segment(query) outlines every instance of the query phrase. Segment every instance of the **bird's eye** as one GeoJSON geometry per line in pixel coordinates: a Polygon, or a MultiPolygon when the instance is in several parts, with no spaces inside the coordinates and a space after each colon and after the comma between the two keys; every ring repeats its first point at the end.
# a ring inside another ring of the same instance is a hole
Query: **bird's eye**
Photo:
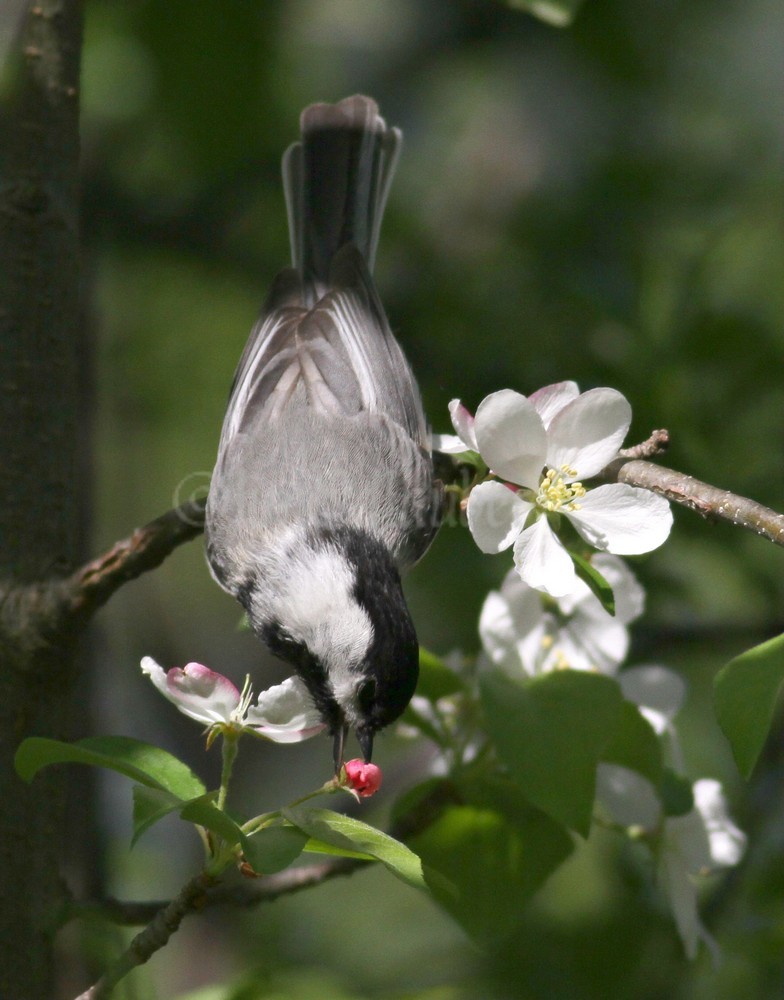
{"type": "Polygon", "coordinates": [[[369,711],[374,701],[376,692],[376,680],[372,678],[362,682],[357,689],[357,700],[360,708],[365,712],[369,711]]]}

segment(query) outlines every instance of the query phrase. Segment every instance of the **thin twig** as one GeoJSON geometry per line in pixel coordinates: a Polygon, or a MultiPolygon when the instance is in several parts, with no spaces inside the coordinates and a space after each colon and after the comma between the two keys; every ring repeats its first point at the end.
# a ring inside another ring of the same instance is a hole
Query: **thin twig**
{"type": "Polygon", "coordinates": [[[169,511],[142,527],[135,530],[131,536],[117,543],[107,552],[83,566],[65,582],[72,591],[71,613],[76,616],[89,616],[107,601],[124,584],[161,564],[176,548],[203,532],[205,499],[189,501],[169,511]]]}
{"type": "Polygon", "coordinates": [[[159,950],[164,947],[188,914],[215,905],[251,906],[321,884],[337,876],[349,874],[366,865],[365,861],[343,858],[334,858],[317,865],[290,869],[237,885],[216,884],[203,872],[190,881],[171,902],[156,901],[136,903],[123,903],[116,900],[75,905],[70,912],[79,916],[97,915],[108,917],[118,924],[128,925],[148,924],[133,940],[127,949],[110,967],[100,980],[78,996],[75,1000],[106,1000],[116,985],[133,969],[145,963],[159,950]]]}
{"type": "Polygon", "coordinates": [[[126,950],[110,967],[100,980],[79,996],[76,1000],[105,1000],[110,994],[115,985],[131,970],[147,962],[154,953],[163,947],[177,930],[185,916],[203,907],[211,880],[203,871],[188,882],[173,900],[157,912],[151,921],[133,940],[126,950]]]}
{"type": "Polygon", "coordinates": [[[659,494],[713,521],[725,521],[748,529],[780,546],[784,546],[784,515],[752,500],[711,485],[679,472],[644,460],[622,456],[607,467],[601,474],[602,478],[646,489],[659,494]]]}
{"type": "Polygon", "coordinates": [[[203,532],[206,498],[186,502],[134,531],[129,537],[114,544],[108,551],[77,569],[68,576],[22,585],[12,580],[0,580],[0,642],[5,641],[10,650],[18,653],[41,648],[59,648],[62,643],[72,642],[89,623],[92,616],[124,584],[157,567],[179,546],[203,532]]]}
{"type": "Polygon", "coordinates": [[[646,459],[663,453],[669,448],[670,438],[669,432],[665,429],[653,430],[647,440],[631,447],[619,450],[619,456],[626,459],[646,459]]]}
{"type": "MultiPolygon", "coordinates": [[[[49,607],[53,601],[60,612],[55,621],[68,627],[75,623],[83,625],[125,583],[157,567],[178,547],[203,532],[206,499],[189,501],[167,512],[116,544],[107,552],[83,566],[53,587],[18,588],[14,598],[22,608],[26,602],[36,609],[43,608],[51,622],[49,607]]],[[[707,519],[728,522],[747,529],[779,545],[784,546],[784,515],[752,500],[710,485],[685,474],[655,464],[646,460],[666,450],[669,440],[668,431],[654,430],[646,441],[621,451],[618,458],[600,473],[602,478],[650,490],[694,511],[707,519]]],[[[17,612],[10,599],[7,607],[17,612]]],[[[56,627],[46,629],[49,634],[56,632],[56,627]]]]}
{"type": "MultiPolygon", "coordinates": [[[[110,550],[79,569],[64,582],[69,616],[86,620],[125,583],[156,567],[178,547],[203,532],[205,499],[190,501],[168,512],[136,531],[128,538],[115,544],[110,550]]],[[[780,545],[784,545],[784,516],[754,501],[710,485],[684,474],[647,461],[650,457],[664,453],[669,443],[669,432],[663,428],[652,432],[647,440],[620,452],[619,457],[603,471],[602,478],[651,490],[710,519],[723,520],[748,529],[780,545]]]]}
{"type": "MultiPolygon", "coordinates": [[[[352,859],[335,858],[315,865],[288,869],[275,874],[228,884],[220,883],[206,889],[200,909],[205,909],[221,905],[248,907],[277,899],[323,883],[337,876],[348,875],[369,863],[352,859]]],[[[150,923],[170,902],[165,900],[129,902],[108,898],[103,900],[89,901],[71,904],[68,912],[69,918],[100,918],[108,920],[119,926],[137,926],[150,923]]]]}

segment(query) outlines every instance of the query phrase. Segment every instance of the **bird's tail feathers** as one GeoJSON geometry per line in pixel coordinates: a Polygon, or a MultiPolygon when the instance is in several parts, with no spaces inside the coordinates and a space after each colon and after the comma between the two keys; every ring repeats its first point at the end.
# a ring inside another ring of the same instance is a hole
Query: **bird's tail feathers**
{"type": "Polygon", "coordinates": [[[327,284],[332,260],[339,249],[349,243],[356,245],[372,272],[383,212],[402,143],[401,130],[387,127],[372,98],[356,95],[334,104],[314,104],[304,110],[301,117],[301,140],[289,147],[283,158],[283,180],[288,213],[293,265],[300,273],[307,288],[313,288],[318,295],[327,284]]]}

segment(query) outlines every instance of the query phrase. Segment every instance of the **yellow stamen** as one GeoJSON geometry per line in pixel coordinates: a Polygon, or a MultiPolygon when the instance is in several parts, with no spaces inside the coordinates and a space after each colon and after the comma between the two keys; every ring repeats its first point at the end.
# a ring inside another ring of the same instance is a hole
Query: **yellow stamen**
{"type": "Polygon", "coordinates": [[[581,505],[575,502],[586,495],[586,490],[579,481],[567,484],[564,480],[565,476],[573,477],[577,475],[577,471],[564,464],[560,470],[548,469],[543,476],[535,502],[542,509],[549,511],[556,511],[563,510],[569,512],[579,510],[581,505]]]}

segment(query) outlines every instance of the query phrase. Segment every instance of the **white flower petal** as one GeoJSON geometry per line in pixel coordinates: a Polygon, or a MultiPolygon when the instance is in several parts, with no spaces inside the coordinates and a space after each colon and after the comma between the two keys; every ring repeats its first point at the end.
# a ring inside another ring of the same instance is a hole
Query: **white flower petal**
{"type": "Polygon", "coordinates": [[[220,722],[230,723],[232,713],[240,702],[240,693],[229,679],[199,663],[189,663],[183,668],[173,668],[166,673],[151,657],[145,657],[141,662],[142,671],[149,676],[157,689],[185,715],[205,724],[220,722]]]}
{"type": "Polygon", "coordinates": [[[484,649],[495,665],[499,666],[513,676],[519,677],[522,672],[532,673],[532,656],[541,651],[541,641],[544,635],[544,616],[539,593],[523,583],[514,569],[506,575],[500,592],[490,592],[484,602],[479,621],[479,633],[484,649]]]}
{"type": "MultiPolygon", "coordinates": [[[[697,901],[697,889],[683,860],[676,847],[665,844],[657,871],[657,879],[666,896],[687,956],[691,960],[695,960],[700,940],[709,948],[714,964],[718,964],[719,956],[718,944],[701,922],[698,911],[697,901]]],[[[668,820],[666,826],[669,831],[670,824],[675,820],[668,820]]]]}
{"type": "Polygon", "coordinates": [[[156,688],[168,699],[171,699],[166,680],[166,672],[151,656],[144,656],[141,661],[141,668],[143,673],[149,677],[156,688]]]}
{"type": "Polygon", "coordinates": [[[431,450],[440,452],[444,454],[461,454],[471,449],[456,435],[444,434],[430,434],[430,440],[431,450]]]}
{"type": "Polygon", "coordinates": [[[738,864],[744,854],[747,837],[734,823],[730,818],[727,803],[720,783],[713,779],[701,779],[694,784],[693,791],[696,808],[702,818],[709,840],[711,861],[715,866],[730,867],[738,864]]]}
{"type": "Polygon", "coordinates": [[[514,548],[514,561],[521,579],[531,587],[557,597],[569,592],[574,586],[575,571],[571,558],[552,531],[546,518],[542,516],[532,525],[524,530],[515,543],[514,548]]]}
{"type": "Polygon", "coordinates": [[[618,765],[600,763],[597,768],[596,779],[596,795],[615,823],[625,827],[639,827],[648,831],[656,830],[661,820],[662,809],[660,800],[652,784],[639,773],[618,765]]]}
{"type": "Polygon", "coordinates": [[[448,408],[453,426],[458,436],[464,443],[468,450],[479,451],[475,431],[475,418],[459,399],[454,399],[449,403],[448,408]]]}
{"type": "Polygon", "coordinates": [[[577,614],[560,629],[554,643],[554,650],[558,647],[569,666],[575,669],[594,670],[610,675],[615,675],[619,666],[625,658],[629,647],[629,634],[627,628],[605,612],[605,618],[591,618],[577,614]]]}
{"type": "Polygon", "coordinates": [[[701,923],[697,908],[697,891],[694,877],[709,872],[714,866],[738,864],[745,848],[746,838],[730,819],[720,783],[712,779],[702,779],[693,785],[695,808],[685,816],[668,818],[665,823],[664,840],[658,871],[659,879],[666,893],[688,956],[694,959],[700,940],[706,944],[715,963],[719,955],[718,945],[701,923]]]}
{"type": "Polygon", "coordinates": [[[511,545],[521,530],[532,504],[522,499],[516,492],[499,482],[491,481],[475,486],[469,496],[467,510],[469,528],[476,543],[483,552],[490,553],[500,552],[511,545]]]}
{"type": "MultiPolygon", "coordinates": [[[[592,560],[592,564],[604,577],[612,588],[615,600],[615,620],[625,625],[631,623],[643,613],[645,605],[645,591],[628,565],[621,558],[609,553],[598,553],[592,560]]],[[[592,593],[591,600],[581,604],[580,609],[584,614],[590,614],[597,608],[603,614],[607,613],[592,593]]]]}
{"type": "Polygon", "coordinates": [[[563,511],[583,538],[596,548],[620,555],[638,554],[648,552],[658,547],[668,538],[672,525],[672,514],[667,500],[649,491],[618,483],[600,486],[587,492],[580,502],[580,509],[575,511],[563,511]]]}
{"type": "Polygon", "coordinates": [[[585,392],[562,408],[554,417],[548,429],[547,452],[547,466],[559,470],[565,465],[576,470],[576,479],[587,479],[601,471],[616,455],[623,442],[631,422],[631,406],[620,392],[610,388],[597,388],[585,392]]]}
{"type": "Polygon", "coordinates": [[[260,693],[256,704],[249,707],[243,723],[270,740],[280,743],[290,743],[302,741],[320,732],[326,727],[321,718],[304,683],[297,677],[290,677],[281,683],[260,693]]]}
{"type": "Polygon", "coordinates": [[[574,590],[557,599],[559,611],[569,619],[559,631],[557,641],[570,665],[577,669],[596,669],[612,675],[627,655],[629,644],[629,635],[626,625],[641,613],[644,605],[644,591],[624,562],[618,557],[605,553],[598,553],[591,563],[605,578],[612,587],[616,604],[616,613],[613,617],[606,611],[599,600],[582,580],[576,578],[574,590]]]}
{"type": "Polygon", "coordinates": [[[528,398],[539,414],[546,430],[555,416],[565,406],[580,395],[577,383],[569,380],[544,387],[531,394],[528,398]]]}
{"type": "Polygon", "coordinates": [[[709,840],[702,817],[696,809],[692,809],[688,814],[675,817],[669,817],[666,822],[666,837],[671,850],[677,850],[688,873],[693,876],[709,873],[712,865],[709,840]]]}
{"type": "MultiPolygon", "coordinates": [[[[605,552],[601,552],[594,555],[591,563],[604,577],[613,589],[616,607],[615,619],[627,624],[639,616],[644,608],[645,592],[628,566],[620,557],[605,552]]],[[[608,616],[601,603],[585,582],[576,577],[574,589],[568,594],[559,598],[557,602],[559,610],[565,615],[579,613],[584,616],[608,616]]]]}
{"type": "Polygon", "coordinates": [[[538,487],[547,451],[547,436],[540,417],[533,405],[522,395],[512,390],[501,390],[486,397],[479,406],[476,415],[474,428],[480,454],[491,470],[500,477],[514,483],[534,489],[538,487]]]}
{"type": "Polygon", "coordinates": [[[644,665],[623,671],[618,678],[625,699],[640,707],[658,735],[663,734],[682,707],[686,692],[685,682],[679,675],[665,667],[657,665],[644,665]]]}

